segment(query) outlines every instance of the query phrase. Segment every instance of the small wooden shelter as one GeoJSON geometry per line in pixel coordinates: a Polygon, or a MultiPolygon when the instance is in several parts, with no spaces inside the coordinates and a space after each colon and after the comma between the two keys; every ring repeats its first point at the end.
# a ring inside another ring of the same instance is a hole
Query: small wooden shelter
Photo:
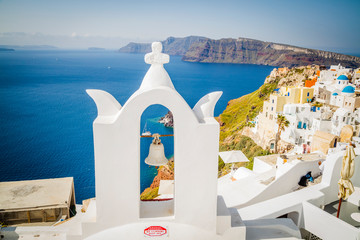
{"type": "Polygon", "coordinates": [[[26,223],[43,222],[55,222],[61,219],[69,218],[75,214],[75,205],[74,184],[72,176],[65,178],[48,179],[38,180],[21,181],[7,182],[0,182],[0,221],[7,225],[14,225],[26,223]]]}

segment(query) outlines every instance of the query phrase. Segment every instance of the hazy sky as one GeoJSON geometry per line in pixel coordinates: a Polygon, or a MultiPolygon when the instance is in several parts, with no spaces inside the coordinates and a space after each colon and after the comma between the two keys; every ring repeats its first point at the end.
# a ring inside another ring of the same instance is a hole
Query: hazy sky
{"type": "Polygon", "coordinates": [[[205,0],[158,1],[154,0],[103,1],[83,0],[0,0],[0,44],[47,44],[65,48],[86,48],[91,46],[110,48],[118,48],[126,44],[130,41],[145,42],[157,40],[163,40],[169,36],[182,37],[192,35],[198,35],[217,39],[229,37],[235,38],[244,37],[314,48],[344,52],[353,52],[360,53],[360,0],[308,0],[304,1],[286,0],[205,0]]]}

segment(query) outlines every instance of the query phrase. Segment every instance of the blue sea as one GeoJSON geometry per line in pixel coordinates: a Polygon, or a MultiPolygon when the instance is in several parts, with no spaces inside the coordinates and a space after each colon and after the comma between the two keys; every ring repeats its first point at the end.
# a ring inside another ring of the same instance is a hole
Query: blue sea
{"type": "MultiPolygon", "coordinates": [[[[149,65],[145,64],[143,54],[127,54],[108,51],[59,51],[28,51],[0,52],[0,108],[1,112],[0,123],[0,181],[9,181],[52,178],[74,176],[76,200],[79,204],[84,199],[95,197],[94,158],[92,124],[97,115],[96,105],[86,93],[85,89],[100,89],[109,92],[123,105],[126,101],[139,87],[149,65]]],[[[165,65],[176,89],[192,108],[203,95],[213,91],[223,91],[223,95],[216,106],[215,115],[219,115],[226,107],[228,101],[254,91],[262,84],[273,68],[268,66],[229,64],[184,63],[179,56],[170,56],[170,63],[165,65]]],[[[143,130],[146,122],[146,130],[154,133],[167,134],[172,133],[172,128],[166,128],[156,121],[168,112],[163,106],[152,106],[145,111],[141,121],[143,130]]],[[[141,143],[141,191],[150,185],[156,173],[156,168],[147,166],[144,162],[151,140],[142,138],[141,143]]],[[[173,153],[173,137],[163,137],[166,157],[171,157],[173,153]]]]}

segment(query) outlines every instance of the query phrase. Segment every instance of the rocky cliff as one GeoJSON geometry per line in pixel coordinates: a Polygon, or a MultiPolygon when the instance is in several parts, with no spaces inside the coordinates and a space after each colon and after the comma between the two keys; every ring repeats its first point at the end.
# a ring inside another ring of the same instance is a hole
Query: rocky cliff
{"type": "Polygon", "coordinates": [[[165,116],[160,118],[159,123],[161,123],[166,127],[174,128],[172,127],[174,126],[173,119],[173,115],[171,111],[168,111],[168,112],[165,116]]]}
{"type": "MultiPolygon", "coordinates": [[[[228,63],[251,64],[266,65],[284,67],[305,66],[311,64],[323,65],[327,66],[340,64],[347,67],[355,68],[360,66],[360,58],[358,57],[325,51],[304,48],[282,44],[267,42],[245,38],[231,39],[231,38],[216,40],[203,37],[192,36],[181,38],[170,37],[163,42],[162,40],[164,52],[173,55],[182,55],[184,61],[194,62],[217,63],[228,63]]],[[[128,45],[120,49],[119,52],[138,53],[143,53],[150,52],[151,48],[150,44],[129,43],[128,45]]]]}
{"type": "Polygon", "coordinates": [[[264,84],[278,82],[278,83],[277,87],[288,86],[305,86],[305,80],[317,79],[317,73],[320,69],[320,65],[310,65],[306,66],[303,66],[290,68],[284,67],[286,68],[274,68],[270,74],[270,75],[265,78],[264,84]]]}
{"type": "Polygon", "coordinates": [[[158,192],[160,184],[160,180],[174,180],[174,158],[172,157],[168,162],[167,164],[159,167],[158,169],[158,173],[153,180],[152,184],[141,193],[140,198],[142,200],[150,200],[155,198],[159,195],[158,192]]]}
{"type": "Polygon", "coordinates": [[[304,48],[250,39],[242,38],[237,39],[225,39],[215,40],[209,39],[197,42],[192,45],[183,57],[184,61],[198,62],[235,63],[252,64],[278,66],[288,67],[301,66],[312,64],[323,65],[327,66],[337,64],[341,64],[345,66],[354,68],[360,66],[360,58],[358,57],[318,50],[304,48]]]}

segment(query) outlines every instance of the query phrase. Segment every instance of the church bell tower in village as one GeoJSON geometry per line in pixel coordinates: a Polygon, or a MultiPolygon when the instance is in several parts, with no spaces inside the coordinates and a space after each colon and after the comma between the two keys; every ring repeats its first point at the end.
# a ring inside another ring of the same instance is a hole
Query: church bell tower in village
{"type": "Polygon", "coordinates": [[[218,145],[219,141],[219,124],[214,118],[214,107],[223,92],[213,92],[200,99],[192,110],[175,88],[163,65],[169,62],[169,55],[162,53],[162,44],[155,41],[152,45],[152,52],[145,55],[145,62],[151,65],[142,82],[141,86],[127,101],[123,106],[109,93],[99,90],[86,90],[96,103],[98,115],[93,124],[95,161],[96,197],[96,217],[90,218],[82,225],[82,239],[142,239],[149,237],[172,239],[245,239],[245,227],[237,213],[226,207],[222,198],[217,196],[218,145]],[[167,201],[140,201],[140,120],[145,109],[154,104],[160,104],[167,108],[173,113],[174,123],[174,141],[175,175],[174,198],[167,201]]]}

